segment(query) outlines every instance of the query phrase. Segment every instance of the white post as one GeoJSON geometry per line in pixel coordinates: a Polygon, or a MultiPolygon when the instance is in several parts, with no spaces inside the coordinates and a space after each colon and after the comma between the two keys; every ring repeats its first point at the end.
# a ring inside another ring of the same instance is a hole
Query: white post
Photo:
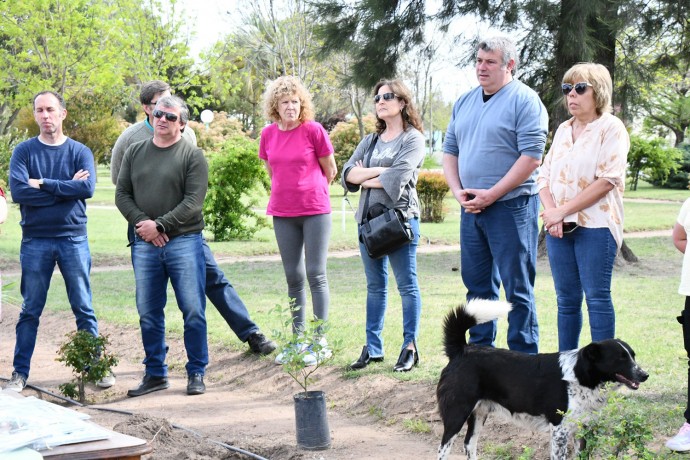
{"type": "Polygon", "coordinates": [[[345,215],[346,205],[346,197],[343,197],[342,201],[341,210],[341,224],[342,232],[345,233],[346,229],[346,219],[345,215]]]}

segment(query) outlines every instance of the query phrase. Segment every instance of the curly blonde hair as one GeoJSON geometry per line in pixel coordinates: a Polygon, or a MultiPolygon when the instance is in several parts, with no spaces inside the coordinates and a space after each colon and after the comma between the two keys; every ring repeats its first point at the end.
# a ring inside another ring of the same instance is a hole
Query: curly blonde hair
{"type": "Polygon", "coordinates": [[[292,76],[282,76],[269,83],[263,96],[264,104],[264,114],[267,119],[277,122],[281,120],[278,109],[278,104],[281,99],[286,96],[297,96],[300,101],[300,113],[298,118],[301,124],[302,122],[314,120],[315,114],[311,96],[298,77],[292,76]]]}
{"type": "MultiPolygon", "coordinates": [[[[613,111],[612,106],[612,80],[608,70],[604,65],[588,62],[584,62],[573,65],[566,73],[563,78],[563,83],[575,84],[581,82],[587,82],[591,84],[593,90],[596,109],[596,113],[600,115],[605,112],[609,113],[613,111]]],[[[564,103],[567,109],[567,96],[564,96],[564,103]]]]}
{"type": "MultiPolygon", "coordinates": [[[[375,96],[381,87],[387,85],[398,99],[406,103],[401,112],[401,116],[403,121],[403,129],[407,130],[410,124],[419,131],[423,133],[423,123],[413,102],[411,92],[403,82],[399,80],[390,80],[382,79],[375,85],[373,93],[375,96]]],[[[386,129],[385,121],[376,116],[376,130],[379,135],[386,129]]]]}

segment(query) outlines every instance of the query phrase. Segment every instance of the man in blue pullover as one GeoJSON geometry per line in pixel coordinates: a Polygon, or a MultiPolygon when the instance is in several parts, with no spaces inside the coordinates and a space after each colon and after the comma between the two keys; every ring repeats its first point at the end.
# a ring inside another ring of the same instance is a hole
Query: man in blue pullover
{"type": "MultiPolygon", "coordinates": [[[[93,197],[95,186],[94,156],[88,147],[65,136],[62,125],[67,113],[63,96],[51,91],[43,91],[34,96],[33,113],[40,130],[39,136],[20,143],[15,149],[10,161],[9,182],[13,201],[20,205],[22,236],[20,251],[22,307],[16,327],[16,341],[13,364],[14,371],[6,389],[22,392],[29,374],[30,362],[35,346],[40,317],[43,311],[54,268],[57,263],[64,280],[70,305],[75,316],[77,328],[98,336],[98,324],[92,305],[92,297],[89,277],[91,260],[87,237],[86,199],[93,197]]],[[[111,376],[109,384],[115,383],[111,376]]]]}
{"type": "MultiPolygon", "coordinates": [[[[460,97],[454,106],[443,147],[443,170],[453,195],[462,207],[460,236],[461,254],[461,275],[467,290],[467,299],[498,299],[501,281],[504,286],[506,299],[513,307],[508,317],[509,322],[507,340],[510,349],[528,353],[537,353],[539,334],[533,289],[536,271],[539,201],[536,184],[537,170],[544,152],[548,123],[546,108],[534,91],[513,77],[517,64],[516,46],[509,38],[500,36],[480,41],[477,48],[475,68],[479,86],[460,97]]],[[[470,331],[470,343],[493,346],[496,335],[496,321],[474,326],[470,331]]]]}

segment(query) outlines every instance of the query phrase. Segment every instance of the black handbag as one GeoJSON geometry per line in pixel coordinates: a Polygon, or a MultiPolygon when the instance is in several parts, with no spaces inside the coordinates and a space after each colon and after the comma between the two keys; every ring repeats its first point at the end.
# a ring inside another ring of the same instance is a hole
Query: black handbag
{"type": "MultiPolygon", "coordinates": [[[[398,209],[390,209],[384,205],[378,203],[369,208],[370,189],[367,189],[362,220],[359,226],[359,240],[365,247],[369,256],[374,259],[380,258],[401,247],[414,239],[414,234],[406,216],[398,209]]],[[[378,137],[375,135],[368,152],[366,167],[369,167],[371,156],[378,137]]]]}

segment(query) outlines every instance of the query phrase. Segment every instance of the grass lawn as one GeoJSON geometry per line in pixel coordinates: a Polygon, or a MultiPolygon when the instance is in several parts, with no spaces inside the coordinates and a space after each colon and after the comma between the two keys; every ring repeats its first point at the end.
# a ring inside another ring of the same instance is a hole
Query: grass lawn
{"type": "MultiPolygon", "coordinates": [[[[638,264],[616,267],[612,288],[617,317],[617,335],[635,348],[639,362],[652,376],[631,399],[644,411],[657,437],[664,438],[672,434],[681,424],[686,391],[687,359],[683,350],[681,329],[675,318],[683,307],[683,298],[676,293],[682,257],[674,248],[669,238],[630,238],[627,243],[641,260],[638,264]]],[[[392,278],[385,332],[386,365],[371,366],[358,374],[347,370],[346,365],[356,359],[365,341],[364,331],[365,278],[359,257],[331,258],[328,265],[331,292],[330,341],[341,343],[334,362],[348,379],[371,373],[383,373],[400,380],[421,380],[435,382],[447,360],[443,354],[440,334],[442,319],[451,308],[463,300],[465,293],[458,270],[459,253],[453,252],[418,255],[420,285],[424,301],[419,343],[421,366],[410,374],[396,375],[389,370],[397,357],[402,337],[400,300],[392,278]]],[[[249,308],[253,318],[267,334],[280,328],[281,319],[268,312],[277,304],[286,304],[286,288],[281,261],[245,261],[221,266],[249,308]]],[[[125,222],[112,203],[114,191],[106,171],[99,170],[98,192],[89,205],[89,237],[95,265],[129,264],[129,249],[125,247],[125,222]]],[[[138,328],[133,288],[134,282],[132,270],[92,272],[94,305],[99,319],[138,328]]],[[[626,230],[669,229],[673,224],[682,200],[690,193],[665,195],[674,201],[667,203],[626,203],[626,230]]],[[[545,352],[556,351],[556,310],[554,289],[547,260],[541,260],[538,267],[536,291],[541,338],[540,349],[545,352]]],[[[0,229],[4,233],[0,241],[0,264],[5,265],[4,284],[20,280],[16,273],[7,273],[7,265],[16,268],[20,240],[19,213],[16,206],[12,206],[8,220],[0,229]]],[[[210,244],[216,254],[246,255],[277,252],[272,230],[261,230],[253,241],[210,244]]],[[[446,199],[448,214],[445,222],[440,224],[422,224],[422,234],[433,242],[457,244],[460,213],[451,199],[446,199]]],[[[356,228],[351,211],[347,211],[343,226],[340,212],[335,213],[331,248],[355,248],[356,228]]],[[[244,349],[210,303],[207,310],[210,342],[244,349]]],[[[56,278],[46,308],[58,311],[69,311],[62,281],[56,278]]],[[[167,324],[172,333],[181,334],[182,322],[170,288],[167,324]]],[[[5,302],[21,304],[18,283],[4,289],[5,302]]],[[[660,199],[661,193],[654,189],[640,187],[635,197],[660,199]]],[[[337,212],[341,209],[341,188],[333,187],[331,196],[337,212]]],[[[501,323],[498,346],[505,346],[505,322],[501,323]]],[[[589,328],[585,319],[581,343],[589,342],[589,328]]],[[[357,200],[356,196],[350,199],[354,208],[357,200]]]]}

